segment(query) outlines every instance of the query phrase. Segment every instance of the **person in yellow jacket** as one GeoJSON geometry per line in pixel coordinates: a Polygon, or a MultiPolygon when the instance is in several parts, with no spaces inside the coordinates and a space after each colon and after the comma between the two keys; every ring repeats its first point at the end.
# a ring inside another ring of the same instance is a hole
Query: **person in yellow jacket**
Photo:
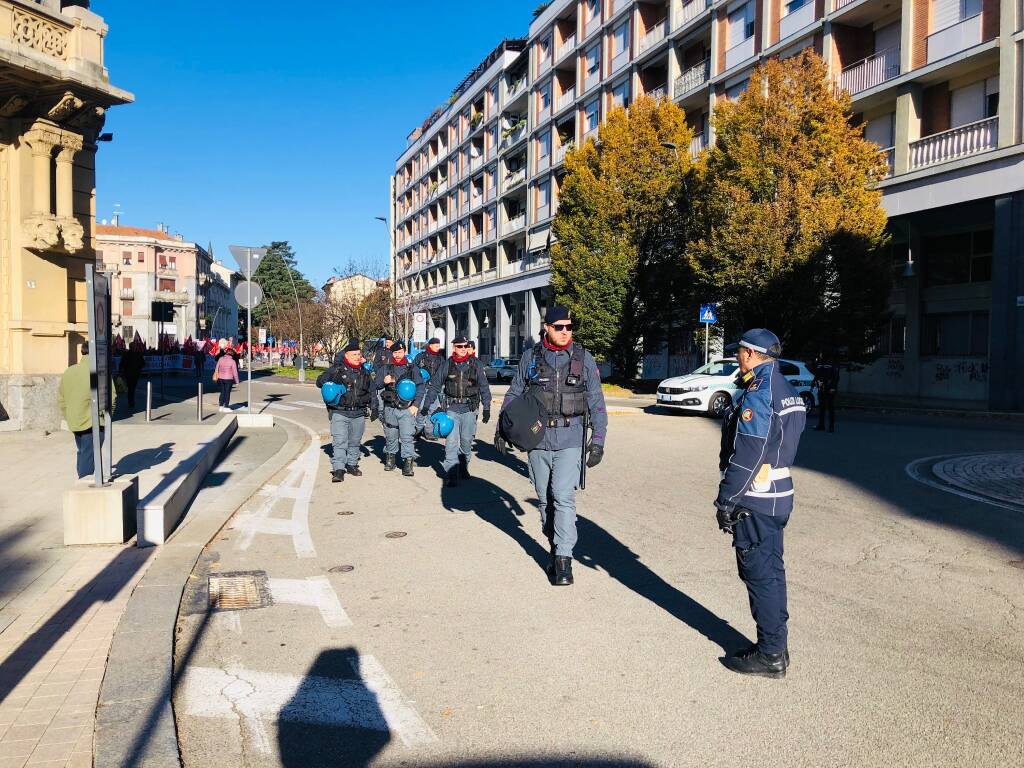
{"type": "MultiPolygon", "coordinates": [[[[75,439],[77,450],[77,472],[80,479],[94,474],[93,429],[91,403],[89,344],[84,342],[81,346],[81,357],[78,362],[68,367],[62,376],[58,391],[59,406],[62,416],[75,439]]],[[[116,402],[116,391],[111,388],[112,411],[116,402]]],[[[103,425],[100,425],[101,441],[103,437],[103,425]]]]}

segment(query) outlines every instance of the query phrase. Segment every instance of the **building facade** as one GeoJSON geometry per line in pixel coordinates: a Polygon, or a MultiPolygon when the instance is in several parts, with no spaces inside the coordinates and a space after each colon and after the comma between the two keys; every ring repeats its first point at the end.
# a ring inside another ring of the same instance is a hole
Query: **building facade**
{"type": "Polygon", "coordinates": [[[214,261],[211,266],[212,277],[207,297],[204,336],[217,339],[228,339],[239,336],[238,317],[239,308],[235,293],[236,287],[244,278],[236,269],[228,266],[219,261],[214,261]]]}
{"type": "Polygon", "coordinates": [[[330,301],[342,303],[353,298],[362,299],[374,292],[381,285],[378,281],[364,274],[354,274],[346,277],[332,276],[322,287],[325,297],[330,301]]]}
{"type": "Polygon", "coordinates": [[[171,235],[165,228],[151,229],[125,226],[97,225],[96,258],[103,269],[112,275],[111,294],[113,333],[121,335],[129,343],[137,334],[148,347],[157,348],[161,334],[180,343],[190,337],[194,339],[207,336],[206,330],[211,321],[208,317],[207,299],[215,280],[210,254],[196,243],[185,241],[181,235],[171,235]],[[173,308],[173,321],[161,321],[152,314],[152,302],[170,303],[173,308]]]}
{"type": "Polygon", "coordinates": [[[132,101],[132,95],[112,85],[104,65],[103,45],[108,26],[83,3],[57,0],[0,0],[0,430],[30,428],[57,429],[60,422],[55,396],[60,374],[79,357],[79,345],[87,336],[85,265],[94,262],[95,158],[107,108],[132,101]]]}

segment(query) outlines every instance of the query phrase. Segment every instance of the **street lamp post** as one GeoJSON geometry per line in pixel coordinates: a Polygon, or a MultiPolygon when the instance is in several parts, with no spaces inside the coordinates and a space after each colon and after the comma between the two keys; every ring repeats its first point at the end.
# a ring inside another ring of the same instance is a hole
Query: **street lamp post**
{"type": "Polygon", "coordinates": [[[381,222],[385,227],[388,233],[389,239],[389,274],[391,286],[392,299],[389,314],[392,328],[390,332],[395,334],[395,309],[397,302],[397,273],[394,269],[395,250],[394,241],[394,234],[386,216],[375,216],[375,219],[381,222]]]}

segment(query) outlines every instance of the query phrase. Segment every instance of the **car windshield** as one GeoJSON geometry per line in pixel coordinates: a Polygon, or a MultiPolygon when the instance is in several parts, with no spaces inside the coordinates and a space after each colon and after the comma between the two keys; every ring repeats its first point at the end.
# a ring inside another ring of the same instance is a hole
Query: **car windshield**
{"type": "Polygon", "coordinates": [[[738,368],[737,362],[730,360],[719,360],[713,361],[697,369],[693,373],[695,374],[717,376],[732,376],[738,368]]]}

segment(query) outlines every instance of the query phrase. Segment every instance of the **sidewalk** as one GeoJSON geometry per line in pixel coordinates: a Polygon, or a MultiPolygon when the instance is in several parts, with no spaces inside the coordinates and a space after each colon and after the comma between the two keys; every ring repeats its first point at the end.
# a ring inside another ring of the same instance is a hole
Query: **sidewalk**
{"type": "MultiPolygon", "coordinates": [[[[159,550],[135,548],[133,540],[124,545],[68,547],[63,546],[62,494],[75,483],[75,446],[70,432],[48,433],[7,433],[0,436],[0,768],[25,765],[92,766],[95,712],[112,638],[132,594],[159,550]]],[[[167,405],[164,419],[151,424],[117,421],[113,431],[114,469],[120,475],[139,475],[140,499],[161,483],[225,416],[214,409],[202,426],[194,423],[194,401],[167,405]],[[190,410],[193,421],[183,424],[190,410]]],[[[253,436],[239,433],[224,451],[207,484],[223,486],[233,474],[244,476],[255,459],[248,457],[263,440],[238,450],[239,444],[253,436]]]]}

